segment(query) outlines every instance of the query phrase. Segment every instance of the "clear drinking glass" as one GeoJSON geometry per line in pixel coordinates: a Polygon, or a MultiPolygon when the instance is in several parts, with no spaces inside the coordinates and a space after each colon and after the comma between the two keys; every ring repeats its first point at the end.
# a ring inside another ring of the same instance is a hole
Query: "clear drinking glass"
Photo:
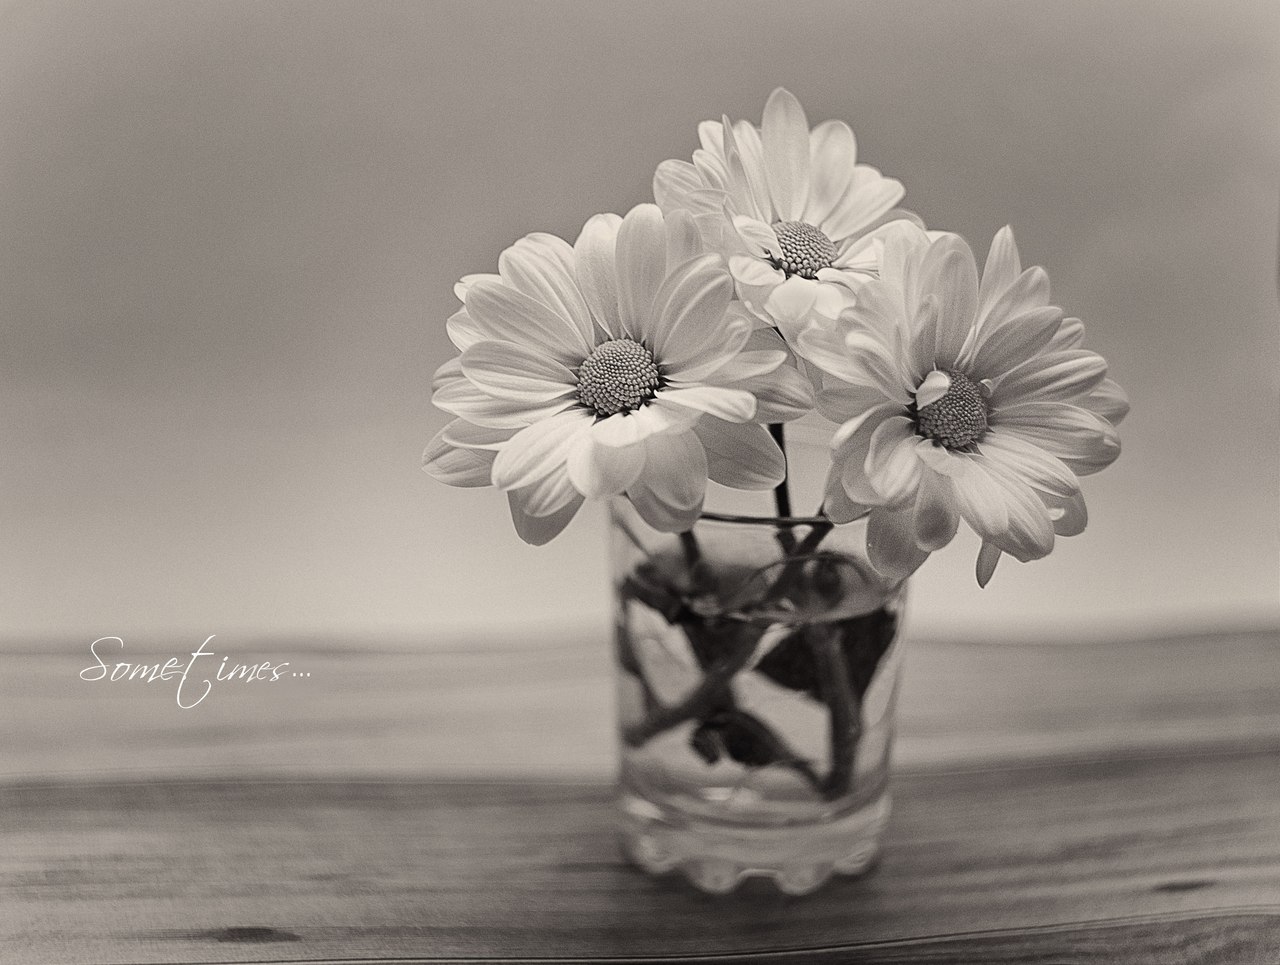
{"type": "Polygon", "coordinates": [[[611,505],[621,759],[620,806],[624,846],[634,863],[654,874],[679,868],[697,888],[713,892],[731,891],[746,875],[766,875],[788,894],[812,892],[834,873],[857,874],[871,865],[889,809],[888,772],[900,654],[895,646],[905,599],[905,582],[885,580],[867,562],[861,525],[833,526],[822,518],[765,519],[705,513],[689,534],[665,534],[649,528],[625,499],[611,505]]]}

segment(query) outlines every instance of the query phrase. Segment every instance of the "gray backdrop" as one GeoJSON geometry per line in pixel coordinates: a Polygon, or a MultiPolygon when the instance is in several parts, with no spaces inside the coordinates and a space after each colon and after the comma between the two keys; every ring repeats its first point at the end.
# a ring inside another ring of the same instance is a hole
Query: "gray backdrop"
{"type": "Polygon", "coordinates": [[[1036,565],[1005,561],[986,592],[973,585],[974,540],[962,539],[928,563],[915,583],[916,631],[1052,637],[1277,620],[1278,536],[1277,198],[1280,193],[1280,5],[1265,2],[561,3],[3,3],[0,21],[0,635],[91,639],[107,633],[187,641],[210,633],[444,637],[494,632],[603,631],[607,624],[603,514],[586,513],[554,544],[535,551],[515,538],[499,493],[445,489],[419,472],[420,450],[445,419],[428,406],[430,373],[452,352],[442,330],[458,275],[491,270],[502,247],[532,229],[573,236],[587,216],[647,200],[656,163],[692,152],[697,121],[724,113],[757,121],[769,90],[781,83],[799,95],[813,121],[839,116],[854,125],[862,157],[907,183],[907,202],[934,226],[965,232],[981,255],[996,228],[1012,222],[1026,262],[1048,266],[1058,302],[1087,321],[1088,346],[1104,354],[1134,402],[1119,463],[1086,483],[1091,529],[1036,565]]]}

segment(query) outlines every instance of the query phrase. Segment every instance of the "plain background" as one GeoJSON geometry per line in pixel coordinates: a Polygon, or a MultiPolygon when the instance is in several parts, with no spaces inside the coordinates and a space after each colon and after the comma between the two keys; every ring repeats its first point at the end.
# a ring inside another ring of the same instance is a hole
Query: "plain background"
{"type": "Polygon", "coordinates": [[[907,203],[933,226],[963,232],[982,256],[995,229],[1012,223],[1026,262],[1048,267],[1057,301],[1079,317],[1134,403],[1118,464],[1085,482],[1092,525],[1035,565],[1006,560],[985,592],[972,581],[976,542],[962,538],[928,562],[915,581],[911,623],[919,634],[1055,640],[1280,623],[1280,376],[1276,295],[1280,141],[1280,5],[1269,2],[565,2],[532,3],[3,3],[0,17],[0,638],[86,642],[104,633],[188,643],[212,634],[436,641],[607,632],[608,604],[603,513],[589,510],[555,543],[537,550],[518,542],[497,492],[447,489],[420,473],[420,450],[446,419],[428,405],[430,374],[453,353],[443,330],[459,275],[493,269],[501,249],[529,230],[573,237],[588,216],[648,200],[654,166],[694,150],[696,122],[724,114],[757,122],[770,89],[783,84],[800,96],[812,122],[841,117],[858,133],[860,157],[907,184],[907,203]]]}

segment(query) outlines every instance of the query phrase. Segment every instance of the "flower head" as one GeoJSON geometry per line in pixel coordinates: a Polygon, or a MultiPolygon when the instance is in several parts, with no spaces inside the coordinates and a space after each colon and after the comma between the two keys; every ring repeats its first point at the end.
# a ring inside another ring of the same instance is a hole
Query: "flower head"
{"type": "Polygon", "coordinates": [[[796,419],[813,405],[808,384],[792,365],[783,341],[770,331],[758,329],[733,297],[733,282],[720,255],[705,252],[692,218],[682,211],[665,217],[655,205],[640,205],[623,218],[601,214],[589,220],[573,246],[546,233],[527,236],[501,254],[498,274],[466,276],[455,289],[465,306],[448,320],[448,334],[462,355],[437,371],[433,402],[458,417],[433,438],[424,455],[424,468],[438,479],[456,486],[495,485],[507,492],[517,532],[528,542],[542,544],[562,531],[586,499],[626,494],[649,524],[666,532],[687,530],[701,511],[707,479],[740,489],[768,489],[786,474],[783,455],[761,423],[796,419]]]}
{"type": "Polygon", "coordinates": [[[826,511],[840,521],[869,512],[868,547],[874,564],[887,571],[909,572],[953,538],[962,517],[984,540],[977,564],[978,583],[987,585],[1002,552],[1024,561],[1048,555],[1057,536],[1082,532],[1087,518],[1078,478],[1110,465],[1120,452],[1115,428],[1128,410],[1124,392],[1106,376],[1106,362],[1080,346],[1084,327],[1050,303],[1048,276],[1037,266],[1023,272],[1011,229],[1001,229],[994,240],[980,281],[972,250],[955,234],[931,240],[917,227],[902,223],[887,234],[880,277],[864,285],[838,325],[813,325],[799,336],[800,352],[822,372],[817,408],[842,425],[833,439],[834,458],[826,494],[826,511]]]}
{"type": "Polygon", "coordinates": [[[660,164],[654,179],[655,198],[665,212],[684,208],[692,212],[709,246],[726,254],[741,298],[790,340],[813,314],[833,318],[849,301],[849,294],[875,273],[880,249],[878,227],[897,218],[915,218],[894,208],[905,192],[900,181],[884,177],[872,166],[857,163],[856,141],[850,127],[842,121],[827,121],[810,130],[803,108],[792,94],[780,87],[767,99],[761,128],[744,121],[707,121],[698,126],[702,148],[694,152],[692,162],[671,159],[660,164]]]}

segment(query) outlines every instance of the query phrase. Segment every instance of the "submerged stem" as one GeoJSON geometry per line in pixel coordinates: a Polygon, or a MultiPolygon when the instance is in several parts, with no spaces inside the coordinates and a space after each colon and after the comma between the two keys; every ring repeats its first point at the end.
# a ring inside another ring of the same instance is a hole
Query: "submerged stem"
{"type": "Polygon", "coordinates": [[[861,719],[860,700],[856,698],[850,685],[847,661],[838,636],[830,627],[811,627],[808,632],[808,642],[813,649],[818,668],[817,678],[822,697],[829,710],[831,766],[822,788],[824,795],[830,800],[849,792],[852,782],[857,744],[861,737],[861,719]]]}
{"type": "Polygon", "coordinates": [[[676,704],[655,708],[644,720],[624,728],[623,737],[628,746],[638,747],[657,734],[676,726],[688,720],[707,716],[715,708],[717,701],[732,679],[747,663],[755,650],[756,641],[748,637],[737,639],[735,647],[707,668],[702,679],[695,688],[676,704]]]}

